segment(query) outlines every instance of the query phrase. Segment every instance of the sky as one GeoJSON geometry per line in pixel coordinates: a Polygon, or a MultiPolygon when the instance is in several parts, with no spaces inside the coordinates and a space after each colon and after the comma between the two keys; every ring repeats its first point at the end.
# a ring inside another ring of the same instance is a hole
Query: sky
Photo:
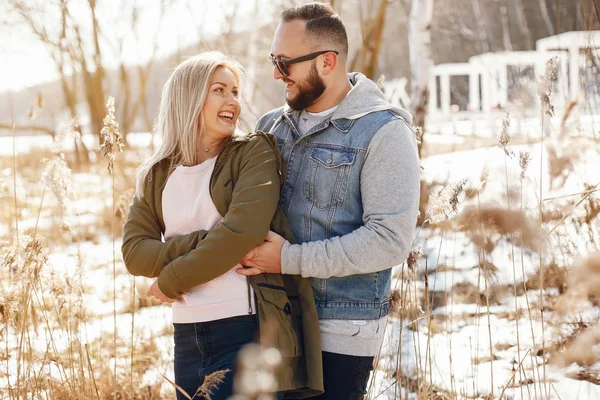
{"type": "MultiPolygon", "coordinates": [[[[172,0],[172,5],[167,9],[161,25],[160,20],[160,0],[98,0],[97,12],[99,20],[106,21],[105,36],[108,40],[103,42],[104,65],[109,68],[118,65],[119,58],[118,43],[122,43],[122,54],[127,64],[143,63],[151,56],[154,37],[158,38],[158,45],[157,57],[164,56],[186,46],[197,42],[201,35],[208,37],[216,35],[223,29],[225,17],[233,12],[233,7],[237,7],[236,31],[247,28],[250,23],[265,23],[272,15],[264,9],[266,0],[257,0],[262,21],[255,21],[251,18],[256,4],[254,0],[172,0]],[[129,4],[140,4],[139,23],[135,35],[130,27],[129,4]]],[[[0,91],[14,91],[46,81],[57,79],[58,75],[53,61],[44,45],[30,33],[28,27],[6,11],[7,5],[5,1],[0,1],[0,13],[3,17],[0,23],[0,91]]],[[[77,21],[90,21],[89,13],[86,0],[70,0],[70,11],[77,21]]],[[[55,27],[59,24],[47,22],[56,20],[58,16],[48,9],[49,0],[25,0],[29,3],[39,4],[46,9],[36,15],[50,27],[55,27]]],[[[82,29],[91,30],[90,24],[81,22],[82,29]]]]}

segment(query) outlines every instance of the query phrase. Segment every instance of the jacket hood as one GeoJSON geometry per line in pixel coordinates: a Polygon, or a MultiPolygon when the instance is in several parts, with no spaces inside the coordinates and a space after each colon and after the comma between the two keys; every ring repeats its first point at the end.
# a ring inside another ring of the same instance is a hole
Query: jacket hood
{"type": "MultiPolygon", "coordinates": [[[[395,106],[388,102],[382,92],[374,82],[361,73],[355,72],[348,73],[348,78],[352,86],[352,88],[333,113],[331,120],[342,119],[357,119],[363,116],[377,111],[390,110],[395,112],[401,116],[409,125],[412,123],[412,115],[406,110],[395,106]]],[[[294,113],[299,111],[292,111],[286,103],[284,110],[289,113],[294,113]]]]}

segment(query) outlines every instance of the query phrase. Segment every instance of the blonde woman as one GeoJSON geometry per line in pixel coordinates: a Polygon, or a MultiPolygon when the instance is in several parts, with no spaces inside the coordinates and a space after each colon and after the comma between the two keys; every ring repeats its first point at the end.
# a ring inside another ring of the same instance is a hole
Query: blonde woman
{"type": "MultiPolygon", "coordinates": [[[[278,207],[281,170],[281,160],[274,137],[263,133],[244,135],[236,134],[240,112],[239,90],[244,70],[235,60],[217,52],[209,52],[187,59],[176,68],[164,86],[155,131],[164,139],[160,148],[139,167],[136,178],[136,194],[125,224],[122,251],[126,267],[133,275],[157,278],[146,293],[172,305],[174,330],[174,366],[176,383],[192,397],[207,375],[218,370],[230,370],[214,393],[212,399],[225,399],[232,395],[237,353],[242,346],[257,339],[261,344],[278,348],[283,360],[276,374],[280,391],[290,398],[304,398],[323,391],[318,321],[310,282],[298,276],[267,274],[247,278],[235,272],[243,256],[265,239],[270,229],[292,241],[293,236],[282,212],[278,207]]],[[[184,395],[178,391],[177,399],[185,399],[184,395]]]]}

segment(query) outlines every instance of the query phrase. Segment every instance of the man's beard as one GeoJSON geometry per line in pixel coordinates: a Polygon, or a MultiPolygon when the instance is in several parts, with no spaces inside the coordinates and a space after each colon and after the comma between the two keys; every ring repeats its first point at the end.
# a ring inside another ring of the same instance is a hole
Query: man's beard
{"type": "Polygon", "coordinates": [[[302,110],[308,107],[312,104],[322,95],[326,88],[325,84],[321,77],[318,74],[316,67],[316,63],[313,63],[307,77],[303,83],[296,82],[298,94],[292,99],[285,99],[290,108],[294,110],[302,110]]]}

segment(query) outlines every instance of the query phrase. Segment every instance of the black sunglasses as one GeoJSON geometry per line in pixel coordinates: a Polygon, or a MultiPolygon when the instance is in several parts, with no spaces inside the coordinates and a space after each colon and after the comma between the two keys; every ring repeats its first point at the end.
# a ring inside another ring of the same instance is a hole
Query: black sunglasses
{"type": "Polygon", "coordinates": [[[306,61],[314,59],[320,55],[330,52],[334,52],[337,56],[340,52],[333,50],[327,50],[323,51],[319,51],[303,56],[289,60],[284,60],[278,59],[272,54],[269,55],[269,58],[274,66],[276,66],[280,73],[286,77],[289,76],[289,65],[306,61]]]}

